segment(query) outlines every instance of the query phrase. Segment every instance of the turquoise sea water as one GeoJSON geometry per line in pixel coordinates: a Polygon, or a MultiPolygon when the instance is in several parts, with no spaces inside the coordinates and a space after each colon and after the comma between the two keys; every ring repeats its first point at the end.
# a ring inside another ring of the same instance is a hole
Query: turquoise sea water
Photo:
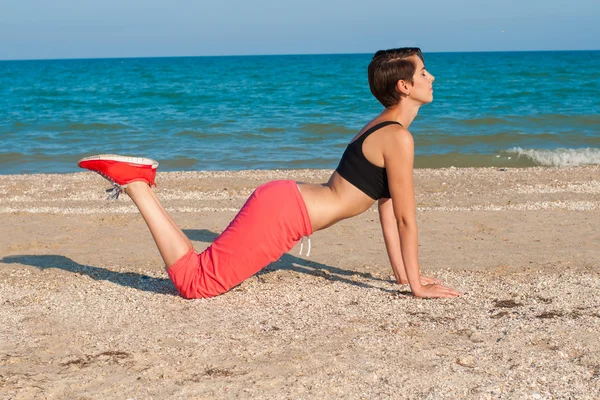
{"type": "MultiPolygon", "coordinates": [[[[16,61],[0,61],[0,174],[79,171],[75,164],[79,158],[96,153],[118,153],[151,157],[161,162],[161,170],[235,170],[244,169],[335,168],[346,144],[381,108],[368,89],[366,70],[371,54],[323,55],[16,61]]],[[[573,165],[600,164],[600,51],[425,54],[426,67],[436,77],[433,103],[423,107],[410,129],[416,140],[416,167],[573,165]]]]}

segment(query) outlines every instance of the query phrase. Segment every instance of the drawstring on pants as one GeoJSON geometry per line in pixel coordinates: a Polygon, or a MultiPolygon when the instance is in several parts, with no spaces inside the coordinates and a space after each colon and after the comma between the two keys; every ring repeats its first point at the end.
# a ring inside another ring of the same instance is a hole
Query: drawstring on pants
{"type": "MultiPolygon", "coordinates": [[[[306,255],[307,258],[310,254],[311,246],[310,235],[306,236],[303,236],[301,240],[301,244],[299,254],[301,257],[305,239],[309,238],[308,239],[308,247],[306,255]]],[[[301,195],[301,191],[299,186],[297,183],[297,188],[301,195]]]]}
{"type": "Polygon", "coordinates": [[[306,236],[302,237],[301,242],[301,244],[299,254],[301,257],[305,239],[309,238],[308,239],[308,247],[306,255],[307,258],[310,254],[311,246],[310,234],[309,236],[306,236]]]}

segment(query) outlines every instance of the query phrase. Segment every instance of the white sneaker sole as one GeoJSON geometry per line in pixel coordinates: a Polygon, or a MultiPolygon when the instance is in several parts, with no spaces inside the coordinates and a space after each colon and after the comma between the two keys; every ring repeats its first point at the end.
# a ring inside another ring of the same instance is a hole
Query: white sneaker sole
{"type": "Polygon", "coordinates": [[[122,162],[139,165],[146,165],[150,166],[154,169],[158,168],[159,163],[156,161],[148,158],[124,156],[112,154],[101,154],[99,155],[95,155],[83,158],[78,163],[86,161],[102,160],[122,162]]]}

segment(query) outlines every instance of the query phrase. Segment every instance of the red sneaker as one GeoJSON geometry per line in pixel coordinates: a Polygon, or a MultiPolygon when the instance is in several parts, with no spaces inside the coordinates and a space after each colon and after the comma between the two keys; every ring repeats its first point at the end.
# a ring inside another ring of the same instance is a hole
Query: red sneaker
{"type": "Polygon", "coordinates": [[[146,183],[151,186],[156,186],[155,179],[158,162],[147,158],[122,156],[118,155],[103,154],[88,157],[81,159],[77,166],[96,172],[112,183],[113,188],[106,190],[109,194],[108,199],[112,198],[117,199],[119,195],[130,182],[141,181],[146,183]]]}

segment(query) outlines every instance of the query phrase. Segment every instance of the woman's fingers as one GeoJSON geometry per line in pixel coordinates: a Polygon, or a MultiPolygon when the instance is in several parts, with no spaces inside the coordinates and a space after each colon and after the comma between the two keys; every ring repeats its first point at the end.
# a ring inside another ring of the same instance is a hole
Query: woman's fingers
{"type": "Polygon", "coordinates": [[[454,289],[437,284],[433,284],[427,285],[421,287],[418,291],[414,293],[416,297],[431,298],[453,298],[461,295],[462,293],[454,289]]]}
{"type": "Polygon", "coordinates": [[[462,293],[452,288],[447,287],[443,286],[440,285],[440,291],[446,295],[452,297],[456,297],[462,294],[462,293]]]}
{"type": "Polygon", "coordinates": [[[440,284],[442,283],[441,280],[435,278],[422,275],[421,276],[421,283],[424,285],[436,284],[440,284]]]}
{"type": "Polygon", "coordinates": [[[441,286],[443,288],[443,292],[449,297],[456,297],[461,295],[464,294],[452,288],[441,286]]]}

